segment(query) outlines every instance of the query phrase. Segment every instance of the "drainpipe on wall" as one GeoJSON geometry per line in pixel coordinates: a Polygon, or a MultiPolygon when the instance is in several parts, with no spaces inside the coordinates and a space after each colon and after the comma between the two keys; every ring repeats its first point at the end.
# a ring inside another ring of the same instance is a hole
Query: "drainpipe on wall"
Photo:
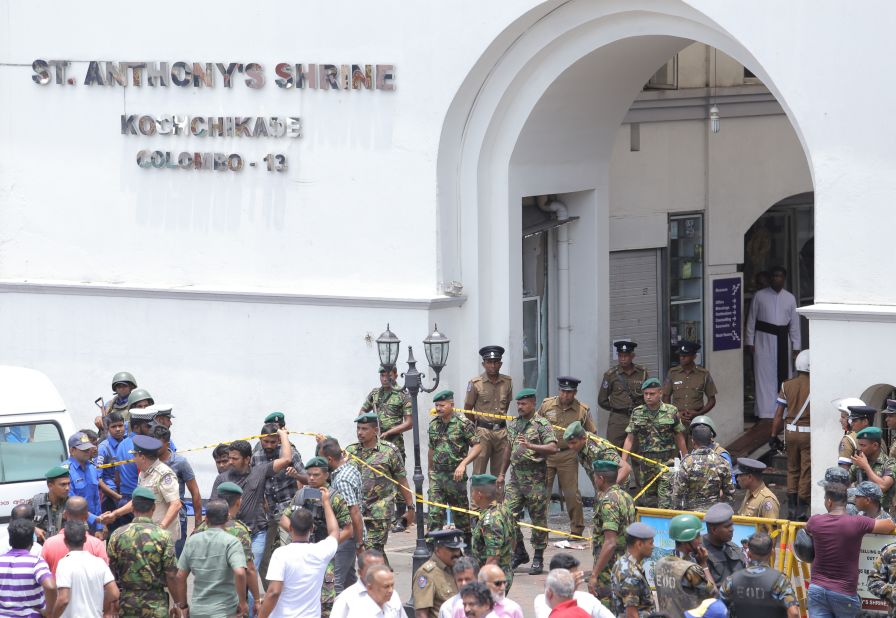
{"type": "MultiPolygon", "coordinates": [[[[570,335],[571,331],[570,322],[569,247],[569,225],[565,224],[557,227],[557,253],[558,275],[557,289],[558,315],[558,336],[557,347],[558,375],[570,375],[570,335]]],[[[558,221],[564,221],[569,218],[568,209],[563,203],[557,200],[551,200],[546,196],[539,196],[536,201],[538,208],[544,212],[555,213],[558,221]]]]}

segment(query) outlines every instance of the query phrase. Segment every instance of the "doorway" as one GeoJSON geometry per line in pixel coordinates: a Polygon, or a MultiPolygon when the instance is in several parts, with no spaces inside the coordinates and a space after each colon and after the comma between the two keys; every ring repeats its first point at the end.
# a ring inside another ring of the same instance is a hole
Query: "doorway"
{"type": "MultiPolygon", "coordinates": [[[[748,314],[753,296],[757,290],[768,284],[762,281],[763,273],[776,266],[783,266],[788,272],[786,288],[795,296],[798,307],[814,304],[814,193],[809,192],[789,197],[775,204],[759,217],[744,235],[744,263],[740,265],[744,278],[744,315],[748,314]]],[[[744,354],[744,413],[747,420],[752,419],[755,397],[755,388],[753,376],[752,356],[744,354]]],[[[800,316],[801,341],[803,349],[810,348],[808,320],[800,316]]]]}

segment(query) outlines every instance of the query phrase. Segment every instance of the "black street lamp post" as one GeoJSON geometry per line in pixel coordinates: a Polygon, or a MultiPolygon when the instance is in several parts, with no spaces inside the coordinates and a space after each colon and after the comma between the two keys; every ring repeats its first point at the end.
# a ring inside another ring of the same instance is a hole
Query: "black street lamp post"
{"type": "MultiPolygon", "coordinates": [[[[449,350],[449,339],[439,332],[435,324],[434,331],[423,342],[424,349],[428,364],[435,373],[435,382],[431,388],[425,388],[422,382],[423,374],[417,370],[412,348],[408,345],[408,369],[403,375],[405,382],[403,388],[407,390],[411,398],[412,404],[414,467],[413,478],[416,495],[422,495],[424,477],[421,464],[420,443],[420,432],[418,418],[418,396],[420,392],[430,393],[438,389],[440,372],[445,366],[449,350]]],[[[417,537],[415,550],[413,556],[412,578],[417,571],[431,556],[424,537],[424,519],[422,502],[415,499],[415,513],[417,537]]],[[[377,340],[378,352],[381,364],[387,369],[394,367],[398,358],[400,339],[388,327],[377,340]]]]}

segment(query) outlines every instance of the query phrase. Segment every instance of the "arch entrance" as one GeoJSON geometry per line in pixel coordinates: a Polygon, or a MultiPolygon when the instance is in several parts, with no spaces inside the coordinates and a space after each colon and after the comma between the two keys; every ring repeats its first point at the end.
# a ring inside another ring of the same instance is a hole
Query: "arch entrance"
{"type": "MultiPolygon", "coordinates": [[[[705,15],[679,1],[544,4],[510,26],[488,49],[459,90],[444,123],[438,163],[441,271],[442,281],[462,281],[470,299],[463,310],[460,349],[475,349],[485,341],[506,346],[505,365],[517,383],[539,387],[543,394],[555,394],[555,376],[570,373],[582,379],[578,396],[596,411],[602,373],[613,363],[611,340],[628,336],[654,339],[651,371],[662,376],[676,360],[671,345],[680,338],[694,339],[703,345],[700,361],[710,368],[720,389],[716,414],[726,442],[743,431],[743,354],[741,348],[743,236],[756,217],[782,197],[813,188],[802,139],[772,80],[749,51],[705,15]],[[645,255],[643,271],[654,270],[645,300],[630,296],[631,309],[653,302],[645,323],[617,326],[614,315],[633,319],[632,310],[614,305],[610,282],[620,277],[611,267],[645,255]],[[737,280],[730,289],[741,320],[729,325],[728,339],[719,346],[724,325],[713,312],[713,287],[720,280],[737,280]],[[740,67],[740,85],[723,85],[717,78],[722,68],[740,67]],[[698,85],[683,59],[699,56],[698,85]],[[758,117],[770,117],[768,130],[750,133],[758,117]],[[721,129],[713,133],[709,115],[718,107],[721,129]],[[556,200],[563,211],[541,207],[556,200]],[[789,161],[782,170],[779,154],[789,161]]],[[[606,412],[598,411],[599,429],[606,424],[606,412]]]]}

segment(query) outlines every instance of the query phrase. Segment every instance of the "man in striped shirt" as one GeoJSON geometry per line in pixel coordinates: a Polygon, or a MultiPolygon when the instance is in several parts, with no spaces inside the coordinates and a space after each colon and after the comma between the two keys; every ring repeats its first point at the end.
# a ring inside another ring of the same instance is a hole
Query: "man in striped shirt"
{"type": "Polygon", "coordinates": [[[0,615],[13,617],[38,618],[44,615],[42,611],[45,607],[52,610],[56,601],[56,584],[46,562],[41,558],[32,555],[29,551],[33,542],[34,522],[23,519],[15,519],[10,522],[8,530],[11,549],[0,557],[0,615]]]}
{"type": "Polygon", "coordinates": [[[325,458],[331,471],[330,483],[333,493],[341,496],[349,508],[353,531],[353,537],[340,544],[335,557],[336,589],[337,595],[356,582],[355,566],[356,556],[364,552],[364,527],[360,509],[361,499],[361,474],[355,466],[348,465],[338,441],[332,437],[319,440],[318,451],[319,455],[325,458]]]}

